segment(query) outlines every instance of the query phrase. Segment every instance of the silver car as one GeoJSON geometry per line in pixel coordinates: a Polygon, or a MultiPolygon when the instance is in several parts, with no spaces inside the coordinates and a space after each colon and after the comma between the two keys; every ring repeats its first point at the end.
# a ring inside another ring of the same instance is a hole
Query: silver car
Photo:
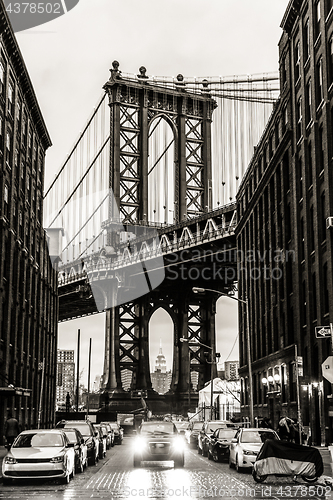
{"type": "Polygon", "coordinates": [[[237,431],[235,438],[231,439],[229,455],[229,466],[231,467],[235,466],[237,471],[241,471],[246,468],[252,468],[258,454],[263,443],[268,439],[280,440],[280,438],[274,430],[266,428],[242,428],[237,431]]]}
{"type": "Polygon", "coordinates": [[[61,429],[43,430],[30,430],[24,431],[17,436],[10,450],[3,460],[2,467],[3,485],[8,484],[14,480],[35,478],[48,479],[53,479],[58,478],[67,485],[75,473],[75,458],[74,445],[70,443],[65,433],[61,429]]]}

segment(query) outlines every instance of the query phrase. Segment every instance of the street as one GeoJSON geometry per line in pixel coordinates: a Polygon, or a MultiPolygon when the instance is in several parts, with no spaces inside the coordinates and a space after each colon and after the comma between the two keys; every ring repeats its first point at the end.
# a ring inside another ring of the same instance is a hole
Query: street
{"type": "MultiPolygon", "coordinates": [[[[107,451],[106,458],[99,461],[98,465],[89,467],[81,474],[76,474],[69,485],[61,485],[56,481],[33,481],[17,483],[9,486],[0,485],[0,499],[30,499],[34,497],[39,500],[76,499],[131,499],[138,498],[161,499],[180,498],[187,499],[202,498],[227,499],[256,498],[260,499],[267,498],[279,499],[284,498],[331,498],[331,487],[326,485],[322,479],[315,483],[310,485],[299,479],[294,483],[291,477],[281,478],[270,477],[262,484],[255,483],[250,472],[238,473],[235,469],[230,469],[228,463],[215,463],[197,454],[197,450],[186,447],[184,469],[174,469],[172,462],[150,463],[144,463],[141,468],[135,469],[133,465],[132,444],[133,438],[125,437],[122,445],[117,445],[107,451]]],[[[326,461],[324,473],[330,475],[330,468],[326,461]]]]}

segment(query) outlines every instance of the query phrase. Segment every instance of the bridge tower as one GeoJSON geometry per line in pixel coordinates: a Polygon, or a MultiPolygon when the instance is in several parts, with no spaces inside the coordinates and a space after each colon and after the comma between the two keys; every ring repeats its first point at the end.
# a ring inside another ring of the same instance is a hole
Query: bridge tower
{"type": "MultiPolygon", "coordinates": [[[[170,176],[173,185],[168,197],[174,207],[172,211],[164,206],[165,211],[172,212],[173,223],[177,224],[210,211],[212,207],[211,124],[213,111],[216,105],[209,92],[207,82],[203,81],[201,89],[195,92],[186,88],[182,75],[178,75],[175,85],[156,83],[146,76],[146,69],[142,66],[136,78],[122,76],[118,62],[113,61],[110,80],[103,86],[109,98],[110,118],[110,160],[109,187],[113,194],[109,206],[109,219],[105,224],[109,248],[115,248],[118,235],[114,225],[120,222],[124,225],[147,227],[157,223],[151,201],[150,177],[158,164],[149,165],[151,134],[164,119],[172,132],[173,157],[161,178],[166,182],[163,176],[170,176]]],[[[205,362],[201,347],[192,347],[178,340],[183,336],[194,342],[199,340],[215,349],[215,302],[213,298],[196,298],[191,291],[193,283],[174,283],[174,288],[157,289],[135,300],[107,309],[104,373],[104,387],[108,392],[122,393],[124,380],[129,378],[131,389],[152,391],[150,376],[148,327],[150,317],[160,306],[168,312],[174,324],[174,341],[173,374],[170,393],[185,399],[189,393],[190,373],[194,371],[198,372],[198,390],[211,377],[211,365],[205,362]]],[[[160,158],[168,153],[169,144],[162,148],[160,158]]],[[[116,305],[117,285],[115,281],[113,300],[116,305]]]]}

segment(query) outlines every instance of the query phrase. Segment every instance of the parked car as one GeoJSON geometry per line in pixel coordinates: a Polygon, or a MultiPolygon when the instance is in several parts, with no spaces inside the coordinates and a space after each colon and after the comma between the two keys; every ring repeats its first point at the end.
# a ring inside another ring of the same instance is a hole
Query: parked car
{"type": "Polygon", "coordinates": [[[75,428],[79,430],[84,438],[87,446],[87,450],[88,462],[90,465],[94,465],[98,462],[99,458],[99,443],[98,434],[93,425],[89,420],[62,420],[56,424],[56,428],[75,428]]]}
{"type": "Polygon", "coordinates": [[[229,457],[229,447],[231,443],[232,438],[234,438],[237,431],[237,428],[220,428],[215,430],[213,434],[209,437],[208,442],[208,459],[217,462],[224,460],[228,461],[229,457]]]}
{"type": "Polygon", "coordinates": [[[104,427],[100,425],[102,424],[98,424],[94,426],[98,433],[99,447],[99,458],[101,459],[105,457],[106,455],[106,434],[104,434],[103,428],[104,427]]]}
{"type": "Polygon", "coordinates": [[[180,434],[185,435],[185,431],[189,428],[189,422],[187,421],[174,421],[174,423],[179,433],[180,434]]]}
{"type": "Polygon", "coordinates": [[[252,468],[261,447],[264,442],[268,439],[280,440],[279,436],[274,430],[266,428],[239,428],[235,436],[231,441],[229,459],[229,466],[231,467],[235,466],[238,472],[245,468],[252,468]]]}
{"type": "Polygon", "coordinates": [[[107,430],[108,434],[109,446],[109,448],[114,446],[114,432],[109,422],[101,422],[101,424],[105,426],[107,430]]]}
{"type": "Polygon", "coordinates": [[[82,472],[86,468],[88,464],[87,451],[87,446],[83,437],[81,433],[78,429],[72,428],[65,428],[63,429],[70,443],[74,445],[75,459],[75,472],[82,472]]]}
{"type": "Polygon", "coordinates": [[[121,426],[116,422],[109,422],[112,429],[113,429],[114,433],[114,443],[117,444],[122,444],[123,438],[123,430],[121,426]]]}
{"type": "Polygon", "coordinates": [[[224,420],[216,420],[214,421],[208,421],[203,424],[202,428],[199,433],[197,445],[198,449],[198,453],[204,456],[208,456],[208,452],[209,442],[210,437],[216,429],[220,428],[224,428],[231,427],[235,428],[235,424],[230,421],[224,420]]]}
{"type": "Polygon", "coordinates": [[[139,467],[142,461],[164,461],[173,460],[175,467],[184,467],[184,454],[185,442],[183,437],[179,435],[176,427],[173,422],[165,421],[148,421],[146,422],[142,422],[138,430],[137,435],[134,441],[134,450],[133,463],[134,467],[139,467]]]}
{"type": "Polygon", "coordinates": [[[202,421],[191,421],[189,425],[188,429],[185,430],[185,436],[186,440],[190,447],[195,448],[197,448],[198,438],[199,433],[203,426],[204,422],[202,421]]]}
{"type": "Polygon", "coordinates": [[[65,433],[60,429],[45,430],[29,430],[21,432],[15,440],[10,450],[4,458],[2,465],[2,476],[3,484],[7,485],[13,480],[34,478],[49,479],[53,479],[57,478],[68,484],[70,480],[75,475],[75,456],[74,445],[70,443],[65,433]]]}

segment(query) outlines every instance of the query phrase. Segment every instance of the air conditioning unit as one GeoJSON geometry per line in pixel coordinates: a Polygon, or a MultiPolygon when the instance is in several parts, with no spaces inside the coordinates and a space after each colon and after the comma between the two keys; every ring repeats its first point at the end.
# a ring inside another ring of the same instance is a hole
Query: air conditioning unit
{"type": "Polygon", "coordinates": [[[326,228],[328,229],[332,227],[333,227],[333,217],[331,216],[327,218],[326,221],[326,228]]]}

